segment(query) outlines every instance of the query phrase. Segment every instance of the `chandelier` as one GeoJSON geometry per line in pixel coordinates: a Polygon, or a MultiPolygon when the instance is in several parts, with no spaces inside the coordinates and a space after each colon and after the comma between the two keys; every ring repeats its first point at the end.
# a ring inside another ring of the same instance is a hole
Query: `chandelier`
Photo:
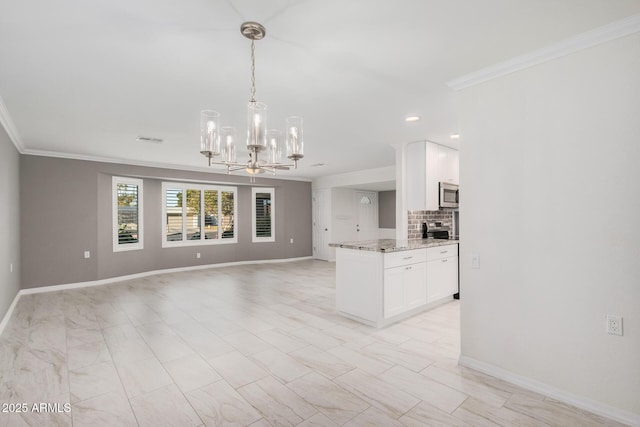
{"type": "Polygon", "coordinates": [[[251,97],[248,104],[246,146],[250,159],[245,163],[236,161],[236,132],[234,127],[220,127],[220,115],[217,111],[205,110],[201,112],[201,154],[208,158],[209,166],[215,164],[227,166],[227,173],[244,169],[250,176],[267,171],[275,175],[277,170],[287,170],[291,167],[297,168],[297,161],[303,158],[303,122],[301,117],[293,116],[286,119],[286,129],[284,134],[286,157],[293,162],[289,164],[282,163],[283,143],[283,133],[275,129],[267,130],[267,106],[255,100],[255,41],[264,38],[266,31],[263,25],[256,22],[246,22],[241,25],[240,29],[243,36],[251,40],[251,97]],[[261,152],[265,158],[259,159],[261,152]]]}

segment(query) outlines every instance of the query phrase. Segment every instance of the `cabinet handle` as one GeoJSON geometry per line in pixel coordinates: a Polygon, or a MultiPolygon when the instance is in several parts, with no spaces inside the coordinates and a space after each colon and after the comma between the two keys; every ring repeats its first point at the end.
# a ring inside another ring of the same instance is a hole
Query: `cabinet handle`
{"type": "Polygon", "coordinates": [[[443,259],[442,262],[448,262],[448,259],[443,259]]]}
{"type": "Polygon", "coordinates": [[[413,256],[409,256],[407,257],[403,257],[403,260],[408,260],[413,258],[413,256]]]}
{"type": "Polygon", "coordinates": [[[441,251],[440,254],[444,254],[448,253],[448,250],[444,251],[441,251]]]}
{"type": "Polygon", "coordinates": [[[406,267],[406,270],[411,270],[412,268],[413,267],[410,266],[406,267]]]}

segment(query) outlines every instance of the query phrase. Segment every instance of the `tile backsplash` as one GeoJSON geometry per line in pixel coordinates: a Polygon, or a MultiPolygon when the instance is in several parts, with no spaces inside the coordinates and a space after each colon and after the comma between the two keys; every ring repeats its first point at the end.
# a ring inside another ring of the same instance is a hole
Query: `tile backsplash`
{"type": "Polygon", "coordinates": [[[435,221],[442,222],[442,227],[448,227],[451,231],[453,224],[453,211],[408,211],[408,239],[418,239],[422,238],[422,223],[424,222],[431,223],[435,221]]]}

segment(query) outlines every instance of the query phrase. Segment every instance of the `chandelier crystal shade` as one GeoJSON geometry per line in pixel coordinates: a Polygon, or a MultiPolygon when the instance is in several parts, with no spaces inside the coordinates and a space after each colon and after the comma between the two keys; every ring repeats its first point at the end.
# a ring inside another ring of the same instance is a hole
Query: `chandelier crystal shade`
{"type": "Polygon", "coordinates": [[[266,31],[261,24],[254,22],[246,22],[241,25],[241,33],[247,38],[251,40],[251,95],[248,105],[247,116],[246,146],[250,159],[245,163],[237,162],[236,155],[236,146],[237,136],[235,128],[226,126],[221,126],[220,113],[212,110],[201,110],[201,154],[208,158],[209,165],[215,164],[227,166],[227,173],[244,169],[248,174],[253,175],[267,171],[275,174],[277,170],[288,170],[292,167],[297,169],[297,162],[304,157],[303,128],[303,119],[297,116],[288,117],[285,122],[285,132],[275,129],[267,129],[267,105],[255,101],[255,41],[264,38],[266,31]],[[286,157],[293,162],[289,164],[282,163],[282,155],[286,150],[286,157]],[[259,153],[264,153],[264,159],[259,159],[259,153]]]}

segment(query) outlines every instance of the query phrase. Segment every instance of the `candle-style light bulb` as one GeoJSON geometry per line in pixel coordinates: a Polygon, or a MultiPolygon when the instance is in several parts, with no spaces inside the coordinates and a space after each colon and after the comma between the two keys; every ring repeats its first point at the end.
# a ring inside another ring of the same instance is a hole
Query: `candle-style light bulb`
{"type": "Polygon", "coordinates": [[[220,128],[219,124],[220,116],[218,112],[210,110],[201,111],[201,153],[209,158],[220,154],[220,128]]]}
{"type": "Polygon", "coordinates": [[[247,139],[247,148],[260,151],[267,147],[266,134],[266,119],[267,105],[257,102],[249,102],[248,106],[247,139]]]}
{"type": "Polygon", "coordinates": [[[287,152],[287,157],[295,162],[304,157],[303,126],[303,121],[301,117],[292,116],[287,118],[287,138],[286,142],[287,152]]]}

